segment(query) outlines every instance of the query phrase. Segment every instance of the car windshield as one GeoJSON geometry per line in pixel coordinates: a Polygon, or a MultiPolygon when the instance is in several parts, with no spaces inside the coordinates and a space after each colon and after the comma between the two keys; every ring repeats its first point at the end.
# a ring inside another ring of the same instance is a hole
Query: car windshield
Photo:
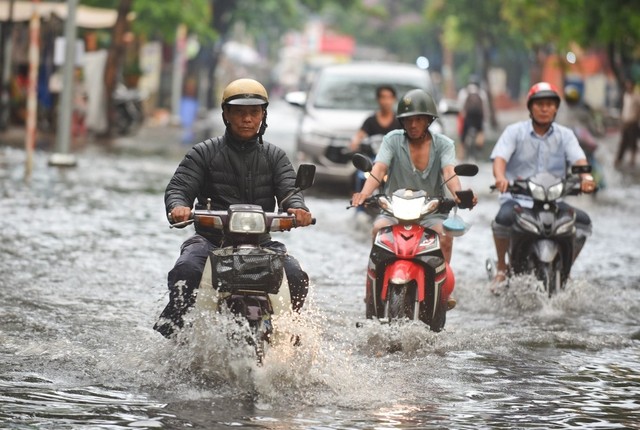
{"type": "Polygon", "coordinates": [[[426,80],[414,75],[405,79],[397,76],[376,76],[372,77],[334,74],[323,74],[320,79],[315,90],[316,95],[312,105],[316,108],[351,110],[375,110],[377,106],[375,95],[376,88],[381,85],[391,85],[396,91],[398,98],[409,90],[416,88],[426,88],[426,80]]]}

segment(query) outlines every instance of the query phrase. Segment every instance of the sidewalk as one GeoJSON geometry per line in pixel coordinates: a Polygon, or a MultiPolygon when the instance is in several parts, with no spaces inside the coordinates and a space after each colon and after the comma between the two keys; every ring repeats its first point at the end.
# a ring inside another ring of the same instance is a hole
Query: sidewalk
{"type": "MultiPolygon", "coordinates": [[[[74,139],[70,145],[70,153],[83,152],[89,149],[95,149],[115,153],[139,156],[145,156],[154,155],[159,156],[182,157],[190,145],[181,144],[182,130],[178,127],[166,125],[147,125],[140,128],[136,134],[107,138],[97,137],[89,135],[81,138],[74,139]]],[[[12,126],[0,132],[0,147],[7,146],[21,149],[25,148],[26,131],[25,127],[17,126],[12,126]]],[[[37,132],[35,149],[50,152],[56,152],[56,133],[37,132]]]]}

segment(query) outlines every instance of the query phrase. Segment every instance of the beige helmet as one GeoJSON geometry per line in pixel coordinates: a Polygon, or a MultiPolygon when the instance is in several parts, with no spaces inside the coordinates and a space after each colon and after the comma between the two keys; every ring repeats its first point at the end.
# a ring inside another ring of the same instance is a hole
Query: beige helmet
{"type": "Polygon", "coordinates": [[[228,127],[229,123],[225,117],[224,110],[225,106],[230,105],[248,105],[261,106],[263,111],[263,118],[257,135],[259,144],[263,143],[263,135],[267,127],[267,117],[268,95],[264,86],[254,79],[243,78],[230,82],[223,91],[221,107],[223,108],[222,116],[224,124],[228,127]]]}
{"type": "Polygon", "coordinates": [[[226,105],[262,105],[266,108],[268,104],[268,95],[266,90],[262,84],[255,80],[246,78],[242,78],[229,83],[225,88],[222,95],[222,108],[226,105]]]}

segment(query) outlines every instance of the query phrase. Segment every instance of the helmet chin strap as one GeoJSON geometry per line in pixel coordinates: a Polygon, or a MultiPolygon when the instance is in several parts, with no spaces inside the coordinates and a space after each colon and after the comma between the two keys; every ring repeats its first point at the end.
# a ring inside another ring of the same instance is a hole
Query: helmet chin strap
{"type": "Polygon", "coordinates": [[[260,144],[263,144],[263,137],[262,137],[265,132],[267,127],[268,127],[267,122],[267,110],[265,107],[264,112],[264,114],[260,128],[258,132],[258,140],[260,144]]]}

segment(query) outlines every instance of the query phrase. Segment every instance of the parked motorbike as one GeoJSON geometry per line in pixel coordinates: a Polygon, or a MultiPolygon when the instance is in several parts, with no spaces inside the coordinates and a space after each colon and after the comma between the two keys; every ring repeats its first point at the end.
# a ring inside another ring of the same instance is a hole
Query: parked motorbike
{"type": "MultiPolygon", "coordinates": [[[[365,205],[374,205],[383,212],[398,219],[399,224],[382,228],[377,234],[371,251],[367,273],[365,297],[367,319],[375,317],[382,322],[405,319],[420,320],[429,326],[435,332],[441,331],[445,324],[448,307],[448,299],[454,288],[455,281],[452,270],[445,261],[441,248],[438,234],[434,230],[420,226],[420,221],[428,215],[436,213],[448,214],[456,205],[455,200],[439,196],[429,196],[422,190],[399,189],[390,196],[379,194],[366,199],[365,205]]],[[[353,163],[359,170],[370,172],[372,168],[371,159],[361,154],[354,154],[353,163]]],[[[478,166],[471,164],[455,166],[456,176],[474,176],[478,171],[478,166]]],[[[473,191],[458,191],[457,196],[461,201],[460,208],[472,208],[473,191]]],[[[463,235],[466,230],[457,223],[447,223],[448,219],[444,224],[445,232],[457,236],[463,235]]]]}
{"type": "Polygon", "coordinates": [[[140,91],[136,89],[129,89],[123,84],[119,84],[116,88],[113,94],[113,100],[115,112],[115,121],[114,123],[115,129],[119,135],[126,135],[135,134],[142,125],[144,121],[144,114],[143,105],[144,97],[140,91]]]}
{"type": "Polygon", "coordinates": [[[295,216],[282,211],[282,204],[295,194],[310,187],[313,183],[315,172],[315,166],[310,164],[301,164],[298,170],[295,188],[288,196],[281,201],[277,212],[265,212],[261,206],[249,204],[235,204],[223,211],[211,211],[209,202],[206,209],[195,210],[191,219],[171,226],[180,227],[193,223],[224,231],[224,246],[211,252],[204,269],[202,279],[196,293],[194,311],[220,311],[225,308],[248,322],[250,334],[247,340],[254,348],[258,365],[262,364],[266,352],[265,348],[272,339],[274,332],[272,317],[289,312],[291,308],[291,298],[284,268],[285,253],[277,252],[260,246],[259,239],[264,233],[279,231],[288,231],[297,226],[295,216]]]}
{"type": "MultiPolygon", "coordinates": [[[[506,189],[521,203],[515,207],[515,221],[512,229],[508,254],[508,276],[533,273],[542,284],[549,297],[564,288],[575,260],[590,233],[576,223],[576,216],[573,209],[565,210],[558,206],[559,200],[568,195],[576,195],[580,193],[580,173],[590,173],[590,166],[573,166],[570,174],[565,178],[559,178],[547,172],[540,173],[530,178],[515,181],[506,189]]],[[[486,269],[491,280],[495,275],[495,263],[491,260],[487,260],[486,269]]],[[[490,186],[493,191],[496,186],[490,186]]]]}

